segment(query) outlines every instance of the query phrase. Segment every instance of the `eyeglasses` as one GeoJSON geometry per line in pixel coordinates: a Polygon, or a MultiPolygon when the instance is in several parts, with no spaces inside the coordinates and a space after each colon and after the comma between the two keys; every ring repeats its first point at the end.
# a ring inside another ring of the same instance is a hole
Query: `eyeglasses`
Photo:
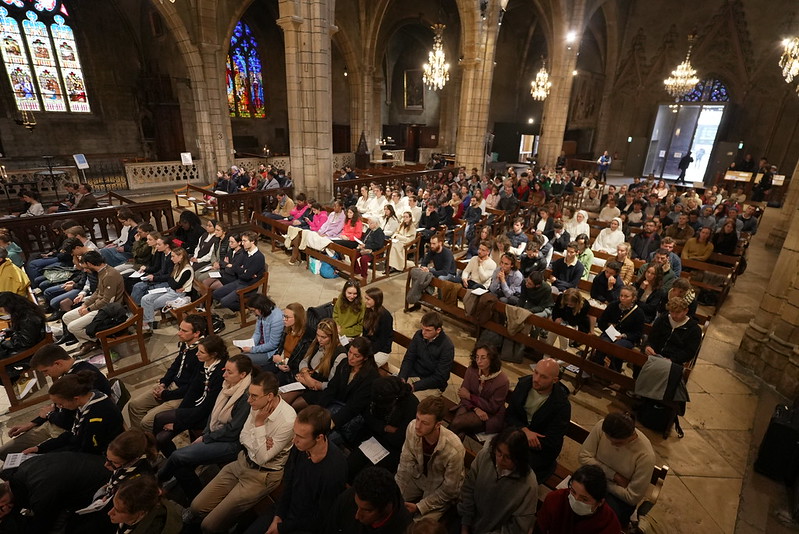
{"type": "Polygon", "coordinates": [[[124,464],[125,463],[119,463],[114,462],[107,457],[107,455],[104,456],[105,459],[105,463],[117,469],[121,468],[124,464]]]}

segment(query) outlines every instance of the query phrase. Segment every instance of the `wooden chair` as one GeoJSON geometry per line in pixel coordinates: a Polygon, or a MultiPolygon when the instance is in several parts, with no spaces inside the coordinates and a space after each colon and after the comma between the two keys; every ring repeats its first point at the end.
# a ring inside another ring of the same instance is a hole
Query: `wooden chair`
{"type": "Polygon", "coordinates": [[[268,288],[269,273],[265,272],[262,278],[249,286],[240,289],[236,291],[239,301],[240,326],[243,328],[252,324],[255,324],[256,320],[254,318],[250,320],[246,304],[247,296],[252,293],[258,292],[259,288],[264,296],[267,296],[268,288]]]}
{"type": "MultiPolygon", "coordinates": [[[[388,259],[392,243],[391,239],[387,239],[385,245],[380,249],[372,253],[371,268],[372,276],[371,283],[388,277],[390,268],[389,269],[388,259]],[[383,263],[382,275],[378,276],[378,263],[383,263]]],[[[364,285],[368,283],[368,279],[364,281],[364,285]]]]}
{"type": "MultiPolygon", "coordinates": [[[[170,314],[175,317],[178,325],[183,321],[184,316],[189,315],[200,315],[205,317],[207,321],[208,333],[213,333],[212,314],[211,310],[212,304],[212,292],[207,290],[204,285],[198,284],[204,290],[196,289],[200,297],[185,305],[177,308],[173,308],[169,310],[170,314]]],[[[197,288],[196,284],[194,287],[197,288]]]]}
{"type": "MultiPolygon", "coordinates": [[[[28,359],[43,346],[53,343],[53,338],[51,333],[47,332],[43,340],[31,348],[0,360],[0,379],[6,391],[10,404],[9,412],[13,412],[39,403],[47,399],[46,393],[42,395],[35,395],[28,398],[18,396],[16,389],[8,373],[7,369],[17,363],[28,359]]],[[[28,374],[32,379],[37,381],[36,387],[42,390],[46,383],[46,376],[28,369],[24,373],[28,374]]]]}
{"type": "Polygon", "coordinates": [[[101,344],[107,368],[107,377],[111,378],[131,370],[139,368],[149,364],[147,349],[142,329],[143,321],[143,310],[134,301],[126,292],[125,302],[131,316],[124,322],[112,328],[98,332],[97,337],[101,344]],[[120,368],[115,368],[111,353],[111,347],[125,343],[135,341],[138,345],[141,361],[130,364],[120,368]],[[132,334],[127,331],[131,327],[135,330],[132,334]]]}

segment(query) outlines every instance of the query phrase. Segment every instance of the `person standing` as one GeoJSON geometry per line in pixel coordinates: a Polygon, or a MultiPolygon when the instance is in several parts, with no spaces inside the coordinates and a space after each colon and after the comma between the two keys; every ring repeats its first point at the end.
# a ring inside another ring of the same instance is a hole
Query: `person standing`
{"type": "Polygon", "coordinates": [[[612,159],[609,155],[608,151],[604,151],[603,155],[599,157],[597,161],[598,167],[598,177],[601,182],[605,182],[607,179],[607,172],[612,162],[612,159]]]}
{"type": "Polygon", "coordinates": [[[691,156],[692,152],[689,150],[680,160],[678,164],[678,168],[680,171],[677,180],[678,183],[685,183],[685,178],[686,172],[690,165],[695,159],[691,156]]]}

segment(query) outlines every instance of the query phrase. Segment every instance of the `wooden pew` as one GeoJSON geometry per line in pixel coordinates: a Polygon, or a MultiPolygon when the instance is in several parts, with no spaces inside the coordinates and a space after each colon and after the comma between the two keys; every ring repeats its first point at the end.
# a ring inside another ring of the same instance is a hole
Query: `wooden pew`
{"type": "Polygon", "coordinates": [[[124,322],[112,328],[98,332],[97,337],[101,344],[106,365],[108,378],[142,367],[150,363],[148,357],[146,344],[142,330],[143,322],[143,311],[126,292],[125,297],[125,303],[130,314],[129,318],[124,322]],[[135,340],[142,360],[117,369],[111,355],[111,347],[135,340]],[[133,333],[129,333],[129,328],[133,328],[133,333]]]}
{"type": "MultiPolygon", "coordinates": [[[[42,340],[31,348],[0,360],[0,379],[8,397],[10,405],[9,412],[14,412],[35,405],[48,399],[47,393],[26,397],[19,397],[8,373],[8,368],[16,364],[32,357],[35,352],[46,345],[53,343],[53,338],[51,333],[47,332],[42,340]]],[[[36,388],[44,390],[47,384],[45,375],[28,370],[20,374],[28,373],[32,379],[37,381],[36,388]]]]}

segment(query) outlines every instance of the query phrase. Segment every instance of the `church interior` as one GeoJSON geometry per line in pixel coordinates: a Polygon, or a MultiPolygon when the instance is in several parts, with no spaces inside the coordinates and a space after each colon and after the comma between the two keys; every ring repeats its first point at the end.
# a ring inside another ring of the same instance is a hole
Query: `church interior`
{"type": "MultiPolygon", "coordinates": [[[[199,207],[187,184],[206,186],[234,165],[250,171],[267,164],[285,172],[299,191],[327,206],[342,195],[341,171],[348,166],[369,177],[368,169],[402,171],[403,165],[427,165],[436,154],[457,167],[480,172],[553,168],[562,155],[567,168],[593,173],[603,152],[612,159],[605,183],[619,186],[648,175],[675,185],[683,156],[694,154],[686,179],[698,192],[715,186],[752,195],[757,183],[732,181],[729,172],[749,159],[767,158],[776,179],[763,203],[758,232],[749,239],[746,270],[738,275],[722,306],[699,306],[711,319],[687,387],[691,398],[683,420],[684,439],[641,428],[653,445],[658,463],[670,466],[656,504],[639,525],[642,531],[658,533],[780,534],[797,531],[795,491],[754,471],[753,465],[776,404],[792,406],[799,394],[799,89],[799,10],[793,0],[707,0],[703,2],[621,0],[0,0],[5,76],[0,76],[0,216],[20,211],[19,191],[34,188],[43,198],[61,200],[64,182],[89,182],[97,196],[115,193],[139,203],[171,202],[169,222],[199,207]],[[688,89],[671,94],[663,83],[684,60],[696,73],[688,89]],[[440,43],[447,67],[433,75],[433,43],[440,43]]],[[[328,280],[289,264],[289,255],[262,240],[269,275],[268,296],[281,308],[294,300],[312,308],[340,295],[342,278],[328,280]]],[[[145,339],[150,362],[120,375],[132,394],[151,388],[175,357],[178,325],[170,324],[145,339]]],[[[589,429],[610,412],[630,409],[623,390],[592,384],[572,394],[572,420],[589,429]]],[[[406,275],[370,282],[384,292],[397,332],[410,337],[419,327],[420,314],[405,314],[406,275]]],[[[456,344],[456,361],[467,366],[475,338],[473,329],[445,314],[445,329],[456,344]]],[[[37,413],[36,404],[19,409],[0,392],[2,443],[8,440],[5,430],[37,413]]],[[[252,337],[254,328],[235,319],[226,319],[225,341],[252,337]]],[[[579,444],[567,440],[558,462],[576,470],[579,444]]],[[[530,372],[531,360],[505,366],[512,383],[530,372]]],[[[387,366],[396,373],[406,350],[395,343],[387,366]]],[[[453,377],[443,395],[457,402],[459,378],[453,377]]],[[[562,381],[573,391],[578,378],[568,374],[562,381]]]]}

